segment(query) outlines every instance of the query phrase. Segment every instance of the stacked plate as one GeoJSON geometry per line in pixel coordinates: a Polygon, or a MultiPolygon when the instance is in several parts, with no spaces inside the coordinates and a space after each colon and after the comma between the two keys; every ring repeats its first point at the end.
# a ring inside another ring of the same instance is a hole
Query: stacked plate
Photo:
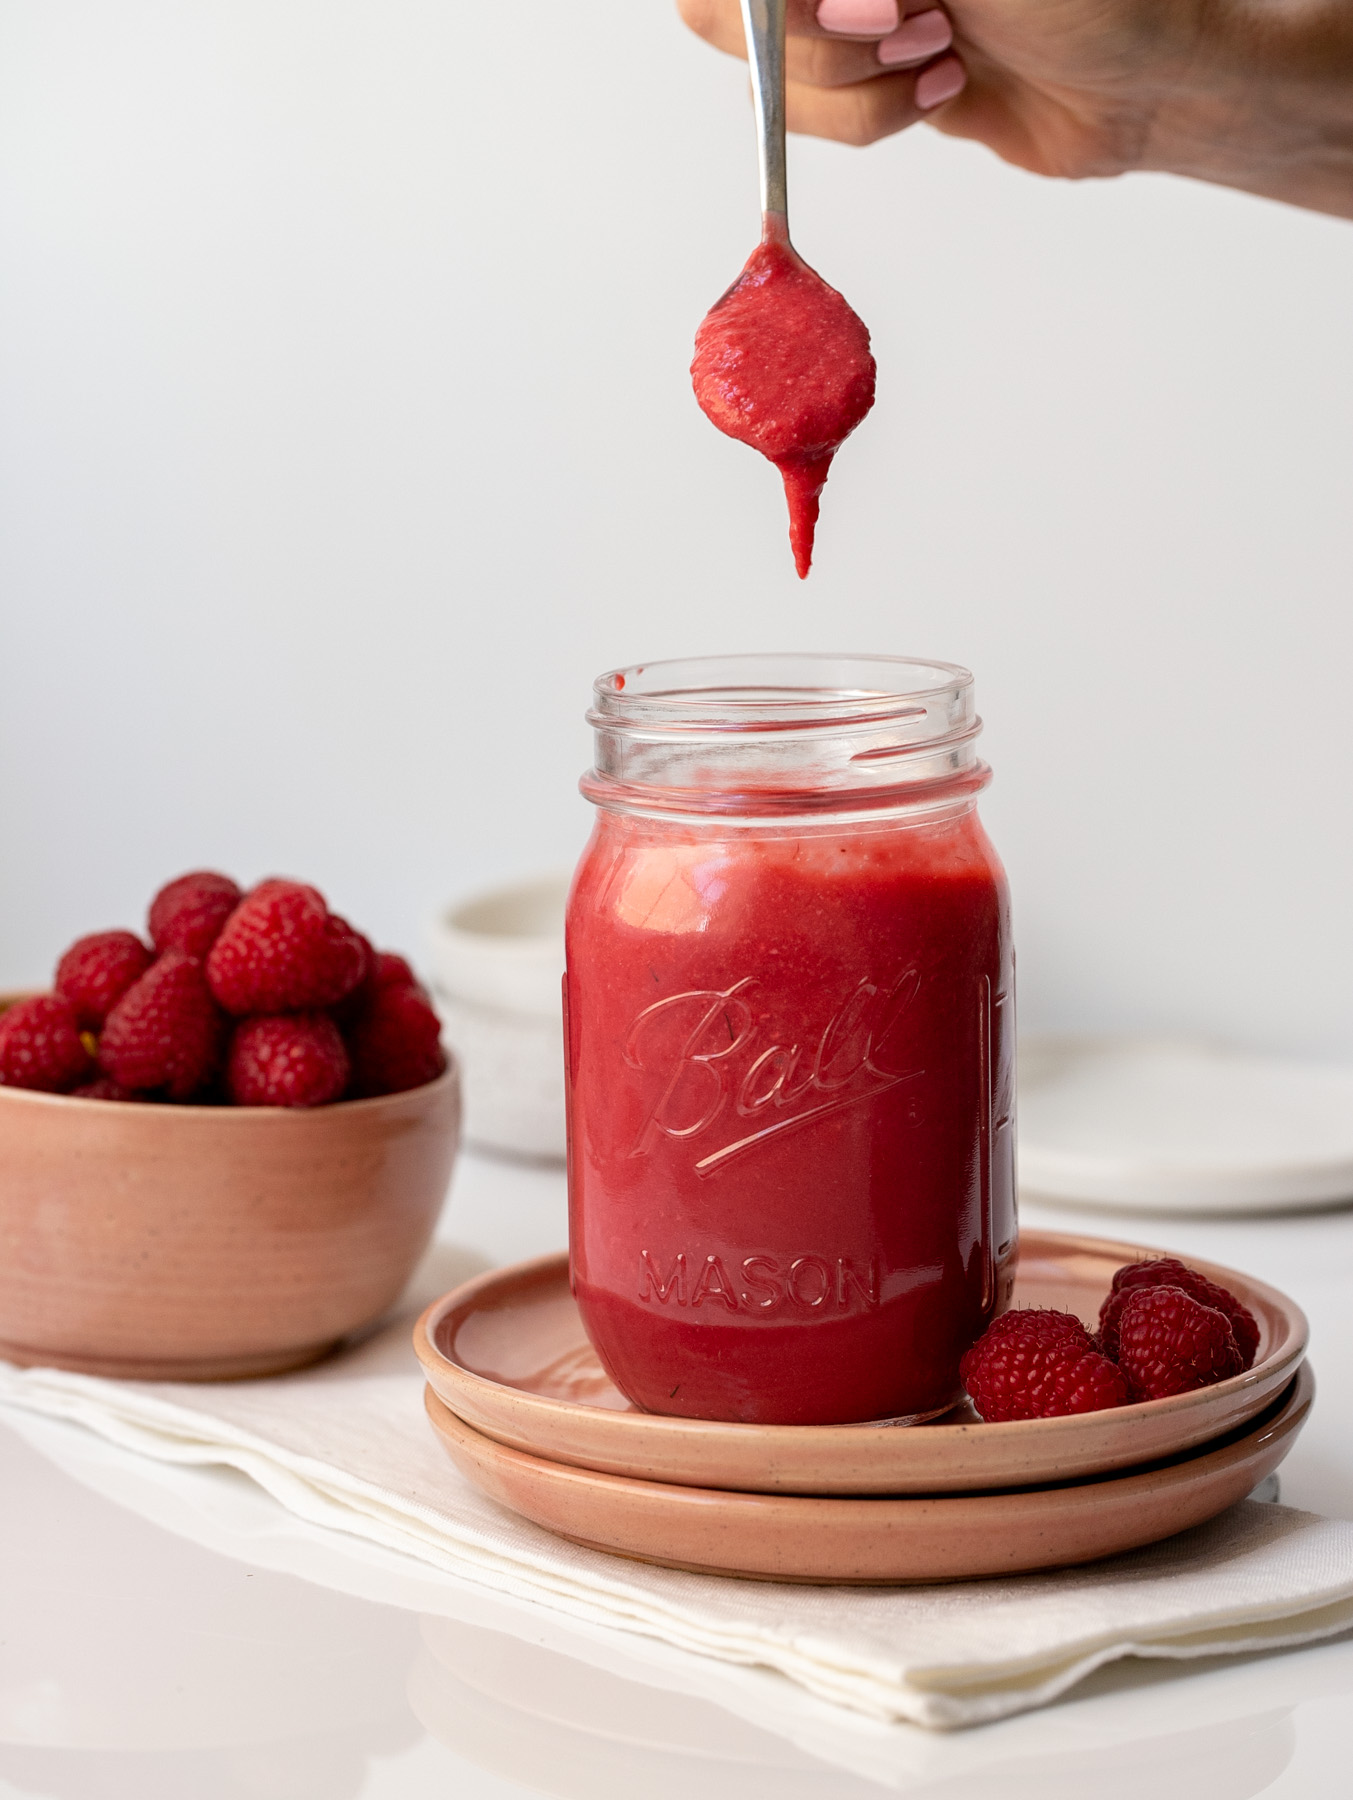
{"type": "Polygon", "coordinates": [[[1024,1198],[1125,1209],[1231,1214],[1299,1209],[1353,1202],[1353,1067],[1255,1056],[1209,1044],[1123,1037],[1024,1037],[1019,1046],[1019,1157],[1021,1194],[1024,1198]]]}
{"type": "MultiPolygon", "coordinates": [[[[648,1415],[634,1410],[608,1379],[586,1338],[561,1255],[487,1273],[430,1306],[414,1330],[431,1423],[456,1467],[489,1496],[543,1527],[591,1547],[680,1568],[789,1581],[879,1583],[946,1580],[1065,1566],[1128,1550],[1199,1524],[1246,1495],[1281,1463],[1310,1411],[1315,1385],[1304,1360],[1308,1329],[1299,1308],[1275,1289],[1235,1271],[1189,1258],[1193,1266],[1240,1297],[1260,1322],[1260,1345],[1251,1370],[1205,1390],[1108,1411],[1048,1420],[985,1425],[967,1410],[926,1425],[754,1426],[648,1415]]],[[[1167,1253],[1153,1247],[1030,1230],[1022,1238],[1015,1303],[1068,1309],[1093,1325],[1117,1267],[1167,1253]]]]}

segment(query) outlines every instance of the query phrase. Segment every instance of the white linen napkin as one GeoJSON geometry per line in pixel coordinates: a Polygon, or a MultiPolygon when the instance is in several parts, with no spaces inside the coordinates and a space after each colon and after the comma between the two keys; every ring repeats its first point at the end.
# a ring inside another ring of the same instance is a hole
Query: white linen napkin
{"type": "Polygon", "coordinates": [[[531,1600],[584,1620],[637,1632],[735,1664],[769,1666],[825,1699],[875,1717],[947,1729],[1001,1718],[1053,1700],[1100,1665],[1125,1656],[1188,1658],[1308,1643],[1353,1627],[1353,1525],[1275,1505],[1245,1502],[1215,1521],[1151,1548],[1076,1570],[948,1585],[892,1589],[801,1587],[674,1572],[573,1546],[484,1499],[451,1465],[423,1415],[421,1374],[409,1343],[415,1305],[366,1341],[307,1371],[268,1380],[206,1385],[115,1381],[0,1363],[0,1402],[83,1424],[109,1440],[172,1463],[229,1465],[244,1472],[299,1517],[357,1535],[519,1599],[531,1600]]]}

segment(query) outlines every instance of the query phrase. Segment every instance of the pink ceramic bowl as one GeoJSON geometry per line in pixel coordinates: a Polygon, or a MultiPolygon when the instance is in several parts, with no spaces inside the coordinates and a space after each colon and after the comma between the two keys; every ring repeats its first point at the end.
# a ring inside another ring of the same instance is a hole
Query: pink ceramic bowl
{"type": "Polygon", "coordinates": [[[131,1378],[202,1380],[271,1374],[314,1361],[343,1337],[376,1320],[397,1299],[430,1238],[445,1195],[459,1134],[459,1077],[454,1063],[438,1080],[404,1093],[310,1109],[203,1107],[84,1100],[0,1086],[0,1358],[131,1378]]]}

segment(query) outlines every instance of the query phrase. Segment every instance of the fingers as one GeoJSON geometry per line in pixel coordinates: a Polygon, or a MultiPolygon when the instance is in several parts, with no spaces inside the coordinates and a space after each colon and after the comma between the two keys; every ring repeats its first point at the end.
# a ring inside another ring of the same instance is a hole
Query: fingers
{"type": "Polygon", "coordinates": [[[817,0],[816,7],[799,9],[811,11],[811,20],[807,22],[808,28],[865,38],[881,39],[898,28],[901,12],[906,9],[898,5],[897,0],[817,0]]]}
{"type": "MultiPolygon", "coordinates": [[[[786,101],[788,130],[863,146],[901,130],[961,93],[966,79],[963,62],[952,50],[953,30],[947,13],[929,0],[787,0],[786,101]]],[[[682,17],[697,34],[728,54],[745,57],[745,42],[739,0],[677,0],[682,17]]]]}
{"type": "MultiPolygon", "coordinates": [[[[790,38],[831,34],[879,40],[898,27],[902,15],[934,0],[852,0],[787,0],[786,29],[790,38]]],[[[686,24],[699,35],[737,54],[741,54],[742,33],[740,0],[677,0],[678,9],[686,24]]]]}
{"type": "Polygon", "coordinates": [[[953,42],[953,28],[947,13],[937,7],[929,7],[906,17],[897,29],[881,40],[874,49],[878,63],[885,68],[921,63],[949,49],[953,42]]]}
{"type": "Polygon", "coordinates": [[[962,93],[967,85],[967,71],[961,58],[956,53],[944,57],[923,70],[915,80],[915,98],[918,109],[924,113],[934,110],[962,93]]]}
{"type": "MultiPolygon", "coordinates": [[[[948,49],[954,36],[948,15],[931,0],[903,0],[899,11],[899,0],[820,0],[816,15],[806,0],[790,0],[789,27],[786,49],[786,79],[824,87],[840,87],[879,76],[899,67],[916,67],[948,49]]],[[[685,22],[715,48],[739,57],[746,56],[739,0],[677,0],[685,22]]]]}
{"type": "Polygon", "coordinates": [[[958,56],[946,56],[917,76],[913,72],[895,74],[829,89],[805,83],[786,83],[786,124],[790,131],[863,147],[909,127],[961,92],[967,77],[958,56]]]}
{"type": "Polygon", "coordinates": [[[839,87],[878,78],[898,68],[917,68],[948,50],[953,43],[953,28],[948,16],[941,8],[923,3],[923,9],[903,19],[899,27],[880,40],[848,42],[820,35],[788,38],[786,48],[786,80],[824,87],[839,87]]]}

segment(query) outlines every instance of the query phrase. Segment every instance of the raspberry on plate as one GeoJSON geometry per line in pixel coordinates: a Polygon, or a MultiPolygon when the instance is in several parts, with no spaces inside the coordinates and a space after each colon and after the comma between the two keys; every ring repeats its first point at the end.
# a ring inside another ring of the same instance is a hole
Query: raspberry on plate
{"type": "Polygon", "coordinates": [[[1131,1293],[1142,1289],[1166,1285],[1180,1289],[1204,1305],[1222,1312],[1230,1323],[1245,1370],[1252,1366],[1259,1343],[1259,1328],[1254,1316],[1231,1292],[1174,1258],[1160,1258],[1126,1265],[1115,1273],[1112,1288],[1100,1311],[1100,1347],[1111,1357],[1117,1357],[1121,1317],[1131,1293]]]}
{"type": "Polygon", "coordinates": [[[321,1012],[254,1017],[244,1020],[234,1030],[227,1061],[226,1082],[232,1101],[241,1106],[305,1107],[323,1105],[340,1097],[349,1079],[349,1059],[341,1036],[331,1017],[321,1012]]]}
{"type": "Polygon", "coordinates": [[[1059,1337],[1084,1349],[1095,1348],[1090,1332],[1079,1317],[1072,1313],[1050,1308],[1014,1307],[992,1320],[979,1342],[989,1344],[1012,1334],[1027,1336],[1033,1334],[1044,1342],[1059,1337]]]}
{"type": "Polygon", "coordinates": [[[68,1091],[90,1075],[93,1062],[80,1034],[77,1010],[70,1000],[60,995],[42,995],[19,1001],[0,1014],[0,1085],[57,1093],[68,1091]]]}
{"type": "Polygon", "coordinates": [[[351,1094],[357,1098],[405,1091],[422,1085],[438,1077],[447,1066],[440,1039],[440,1021],[421,988],[416,985],[391,985],[378,988],[347,1029],[347,1043],[352,1065],[351,1094]]]}
{"type": "Polygon", "coordinates": [[[1227,1317],[1220,1310],[1202,1303],[1178,1286],[1156,1286],[1130,1290],[1118,1326],[1118,1365],[1136,1399],[1162,1398],[1208,1386],[1241,1372],[1244,1362],[1227,1317]]]}
{"type": "Polygon", "coordinates": [[[160,952],[175,947],[201,959],[207,955],[228,918],[244,896],[238,885],[227,876],[211,871],[194,871],[173,880],[159,890],[149,907],[148,926],[152,942],[160,952]]]}
{"type": "Polygon", "coordinates": [[[208,1086],[220,1066],[226,1024],[209,991],[202,961],[179,949],[170,949],[130,988],[109,1014],[98,1048],[102,1071],[124,1088],[138,1092],[163,1090],[172,1101],[190,1100],[208,1086]]]}
{"type": "Polygon", "coordinates": [[[98,1030],[115,1004],[152,963],[152,952],[132,933],[121,929],[87,935],[74,942],[58,962],[54,990],[74,1005],[81,1028],[98,1030]]]}
{"type": "Polygon", "coordinates": [[[962,1359],[961,1376],[975,1408],[985,1422],[1000,1422],[1062,1416],[1121,1406],[1129,1401],[1128,1383],[1112,1361],[1093,1349],[1083,1323],[1073,1315],[1044,1308],[1012,1311],[999,1317],[962,1359]]]}
{"type": "Polygon", "coordinates": [[[228,1012],[238,1015],[302,1012],[333,1006],[350,994],[366,977],[370,953],[366,941],[343,920],[331,914],[318,890],[297,882],[275,879],[260,884],[235,907],[206,959],[208,982],[217,1000],[228,1012]]]}

